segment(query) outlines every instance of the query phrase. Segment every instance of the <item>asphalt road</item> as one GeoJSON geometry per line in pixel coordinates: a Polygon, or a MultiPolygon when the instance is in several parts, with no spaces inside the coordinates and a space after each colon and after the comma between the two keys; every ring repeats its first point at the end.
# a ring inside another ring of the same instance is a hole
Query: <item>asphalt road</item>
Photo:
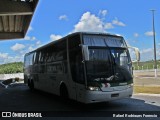
{"type": "MultiPolygon", "coordinates": [[[[154,77],[155,75],[155,71],[153,70],[134,70],[133,73],[134,71],[134,76],[137,77],[154,77]]],[[[160,79],[160,69],[158,69],[157,71],[157,75],[160,79]]]]}
{"type": "Polygon", "coordinates": [[[4,111],[21,112],[25,111],[33,112],[35,111],[44,112],[46,111],[48,116],[53,117],[58,117],[58,119],[60,119],[59,117],[66,117],[66,115],[68,120],[70,116],[71,117],[82,117],[94,117],[92,118],[108,117],[108,113],[111,118],[113,113],[117,114],[121,113],[134,114],[144,114],[142,113],[149,114],[156,114],[160,115],[160,95],[137,94],[130,98],[123,99],[110,102],[91,104],[86,105],[81,103],[76,102],[71,100],[66,102],[61,100],[60,97],[50,94],[44,92],[38,91],[31,92],[27,86],[23,84],[14,84],[7,88],[4,88],[0,87],[0,112],[4,111]]]}

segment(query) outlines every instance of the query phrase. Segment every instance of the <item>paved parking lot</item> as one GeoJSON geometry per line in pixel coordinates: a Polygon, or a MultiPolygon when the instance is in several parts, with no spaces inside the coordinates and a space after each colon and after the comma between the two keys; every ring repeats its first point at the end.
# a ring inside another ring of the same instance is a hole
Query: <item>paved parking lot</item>
{"type": "MultiPolygon", "coordinates": [[[[160,86],[160,77],[159,75],[156,79],[154,76],[154,71],[134,71],[134,85],[139,86],[160,86]]],[[[160,71],[158,73],[160,76],[160,71]]]]}

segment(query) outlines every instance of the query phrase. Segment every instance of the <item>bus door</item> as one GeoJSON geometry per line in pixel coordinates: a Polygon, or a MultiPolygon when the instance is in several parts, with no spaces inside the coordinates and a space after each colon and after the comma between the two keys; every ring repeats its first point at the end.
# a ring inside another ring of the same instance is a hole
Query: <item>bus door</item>
{"type": "Polygon", "coordinates": [[[77,53],[76,57],[75,55],[76,60],[75,67],[75,75],[76,87],[77,89],[76,90],[77,96],[77,100],[81,102],[83,102],[83,101],[85,97],[84,95],[85,95],[86,90],[85,86],[85,82],[84,71],[85,73],[84,68],[84,64],[82,60],[82,55],[80,51],[79,53],[77,53]]]}
{"type": "Polygon", "coordinates": [[[72,89],[71,91],[74,98],[72,98],[79,101],[83,100],[83,94],[84,96],[83,92],[85,92],[85,87],[84,70],[84,65],[82,61],[83,61],[82,52],[81,39],[80,35],[75,35],[77,36],[73,36],[68,39],[68,43],[69,57],[70,73],[71,80],[70,84],[72,84],[71,87],[72,85],[72,89]]]}
{"type": "Polygon", "coordinates": [[[76,90],[77,90],[76,83],[76,69],[75,66],[76,66],[75,62],[76,64],[75,53],[76,55],[75,50],[70,50],[69,53],[69,65],[68,63],[69,67],[68,67],[69,69],[70,67],[68,76],[69,82],[69,88],[70,86],[69,90],[69,94],[71,99],[75,99],[76,100],[77,99],[76,90]]]}
{"type": "Polygon", "coordinates": [[[70,52],[70,67],[71,75],[70,75],[72,78],[72,92],[75,92],[71,94],[75,94],[76,100],[78,100],[82,99],[83,95],[83,93],[85,90],[85,86],[84,71],[84,66],[82,62],[82,54],[81,49],[77,48],[79,49],[75,49],[74,51],[70,52]]]}

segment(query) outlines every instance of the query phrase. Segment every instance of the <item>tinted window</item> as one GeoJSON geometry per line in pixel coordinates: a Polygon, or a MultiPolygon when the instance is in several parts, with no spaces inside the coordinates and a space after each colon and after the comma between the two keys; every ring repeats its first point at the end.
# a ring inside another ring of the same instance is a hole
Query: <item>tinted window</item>
{"type": "Polygon", "coordinates": [[[84,75],[83,70],[84,72],[84,67],[82,63],[82,50],[80,46],[81,42],[80,39],[80,35],[78,35],[76,36],[71,37],[68,39],[69,47],[69,57],[70,65],[71,73],[73,81],[77,81],[76,82],[84,84],[84,75]]]}
{"type": "Polygon", "coordinates": [[[52,62],[65,60],[67,59],[67,55],[66,44],[66,40],[61,40],[54,44],[49,46],[50,47],[45,48],[40,51],[39,51],[38,55],[39,53],[38,62],[41,63],[50,63],[52,62]]]}
{"type": "Polygon", "coordinates": [[[30,66],[28,65],[33,65],[33,59],[34,61],[33,57],[34,59],[34,53],[32,53],[25,56],[25,67],[30,66]]]}
{"type": "Polygon", "coordinates": [[[84,44],[90,46],[102,46],[117,47],[127,47],[125,41],[124,43],[124,39],[122,37],[114,36],[100,35],[84,35],[83,38],[84,44]]]}

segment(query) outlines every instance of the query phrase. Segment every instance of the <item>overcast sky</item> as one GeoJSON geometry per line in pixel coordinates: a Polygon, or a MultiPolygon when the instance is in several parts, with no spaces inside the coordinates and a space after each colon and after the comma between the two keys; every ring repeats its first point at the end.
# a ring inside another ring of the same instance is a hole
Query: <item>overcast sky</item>
{"type": "Polygon", "coordinates": [[[152,14],[149,9],[156,9],[155,16],[155,22],[157,50],[157,58],[160,59],[160,9],[159,4],[160,6],[160,0],[93,0],[48,0],[40,0],[29,29],[25,38],[20,40],[13,40],[1,41],[0,54],[0,64],[17,61],[23,61],[23,57],[25,53],[33,50],[40,46],[41,46],[52,41],[60,38],[72,32],[82,31],[105,32],[114,34],[118,34],[122,35],[130,46],[139,47],[141,54],[141,61],[153,60],[153,44],[152,21],[152,14]]]}

